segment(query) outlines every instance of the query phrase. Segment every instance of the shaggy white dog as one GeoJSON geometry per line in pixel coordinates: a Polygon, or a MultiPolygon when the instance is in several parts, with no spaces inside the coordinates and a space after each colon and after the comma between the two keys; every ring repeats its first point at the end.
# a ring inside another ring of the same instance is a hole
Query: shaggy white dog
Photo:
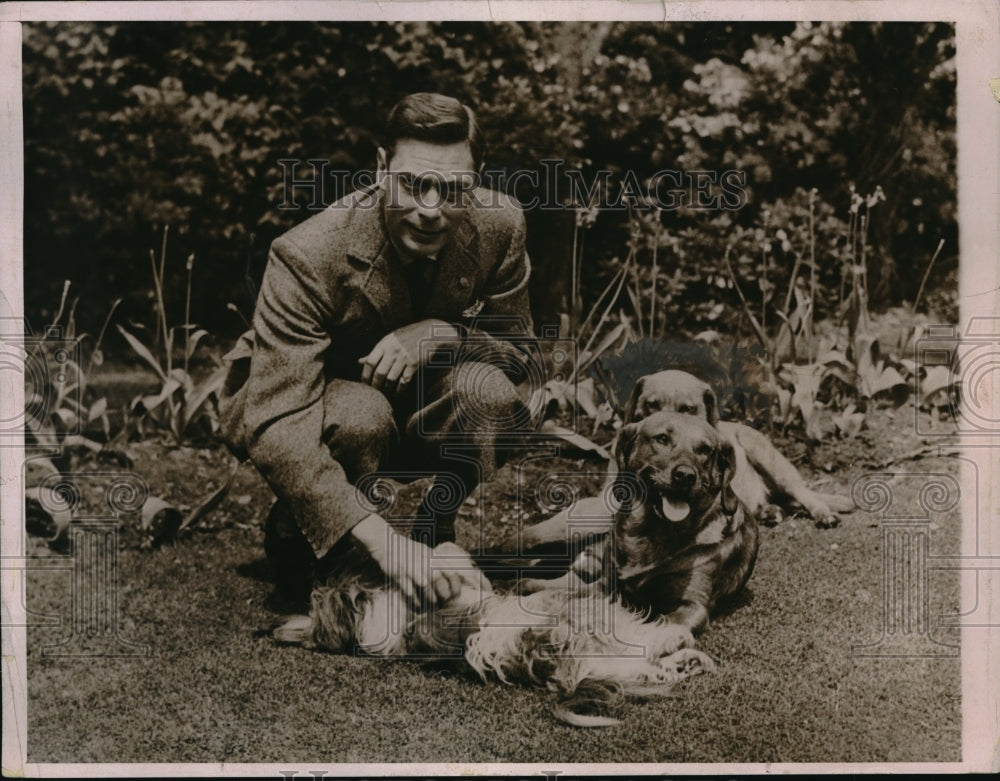
{"type": "Polygon", "coordinates": [[[359,650],[370,655],[438,660],[452,659],[470,666],[486,681],[492,678],[506,683],[547,687],[560,697],[554,711],[558,719],[577,726],[609,726],[618,720],[579,711],[606,708],[623,694],[653,696],[666,694],[673,683],[714,667],[708,656],[692,648],[694,641],[688,628],[659,621],[650,621],[605,595],[572,593],[561,587],[525,595],[497,594],[466,552],[450,542],[435,547],[431,564],[467,572],[461,593],[447,604],[430,610],[413,610],[400,593],[359,549],[342,571],[330,575],[325,585],[313,590],[310,615],[293,617],[273,633],[279,641],[340,652],[359,650]]]}

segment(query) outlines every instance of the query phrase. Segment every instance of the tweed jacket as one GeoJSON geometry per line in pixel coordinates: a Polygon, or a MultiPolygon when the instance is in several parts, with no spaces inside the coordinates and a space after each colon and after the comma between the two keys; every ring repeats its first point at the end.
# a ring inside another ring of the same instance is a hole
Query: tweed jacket
{"type": "Polygon", "coordinates": [[[361,380],[361,359],[388,333],[418,319],[437,318],[456,325],[465,339],[488,339],[504,354],[503,367],[524,366],[523,375],[539,376],[528,299],[529,262],[525,250],[524,217],[519,207],[505,195],[478,188],[453,236],[437,258],[438,269],[423,313],[414,318],[406,276],[384,228],[382,191],[369,188],[351,194],[273,241],[250,329],[225,358],[231,362],[226,392],[245,394],[242,419],[232,420],[222,411],[223,434],[236,454],[250,457],[280,499],[305,526],[330,529],[326,540],[310,540],[319,557],[366,515],[340,465],[322,442],[324,386],[331,379],[361,380]]]}

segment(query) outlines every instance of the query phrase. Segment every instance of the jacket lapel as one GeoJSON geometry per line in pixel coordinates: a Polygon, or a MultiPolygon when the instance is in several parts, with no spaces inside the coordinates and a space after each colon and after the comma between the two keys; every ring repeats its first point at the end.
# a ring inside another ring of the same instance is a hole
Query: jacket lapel
{"type": "Polygon", "coordinates": [[[383,206],[381,192],[374,206],[355,207],[356,216],[348,229],[352,231],[352,238],[348,250],[349,259],[368,267],[361,284],[361,291],[378,314],[386,331],[391,331],[403,324],[410,316],[411,304],[408,288],[404,277],[398,267],[398,262],[391,250],[382,215],[383,206]]]}
{"type": "Polygon", "coordinates": [[[467,214],[456,230],[455,236],[441,252],[425,313],[425,317],[435,317],[449,321],[461,319],[461,313],[467,306],[471,291],[478,274],[478,231],[467,214]]]}

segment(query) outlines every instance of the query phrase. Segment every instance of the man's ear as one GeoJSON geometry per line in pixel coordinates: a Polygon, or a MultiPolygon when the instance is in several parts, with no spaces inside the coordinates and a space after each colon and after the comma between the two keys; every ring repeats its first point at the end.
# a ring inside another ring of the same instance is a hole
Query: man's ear
{"type": "Polygon", "coordinates": [[[636,383],[625,405],[623,413],[623,422],[627,424],[635,422],[636,418],[636,408],[644,390],[645,377],[641,377],[636,383]]]}
{"type": "Polygon", "coordinates": [[[383,148],[378,146],[377,153],[377,161],[376,182],[379,186],[383,186],[388,172],[387,151],[383,148]]]}
{"type": "Polygon", "coordinates": [[[717,428],[719,421],[717,398],[711,387],[706,387],[703,396],[703,402],[705,407],[707,420],[713,428],[717,428]]]}

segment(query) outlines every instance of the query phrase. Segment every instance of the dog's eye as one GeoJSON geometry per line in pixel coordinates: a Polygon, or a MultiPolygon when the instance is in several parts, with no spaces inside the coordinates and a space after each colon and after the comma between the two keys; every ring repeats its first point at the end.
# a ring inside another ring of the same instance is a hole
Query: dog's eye
{"type": "Polygon", "coordinates": [[[697,410],[693,405],[680,405],[678,411],[682,414],[696,414],[697,410]]]}
{"type": "Polygon", "coordinates": [[[669,445],[671,441],[669,435],[662,433],[655,436],[654,439],[657,442],[664,445],[669,445]]]}
{"type": "Polygon", "coordinates": [[[695,453],[700,456],[708,456],[712,454],[713,450],[711,446],[707,444],[700,444],[695,449],[695,453]]]}

